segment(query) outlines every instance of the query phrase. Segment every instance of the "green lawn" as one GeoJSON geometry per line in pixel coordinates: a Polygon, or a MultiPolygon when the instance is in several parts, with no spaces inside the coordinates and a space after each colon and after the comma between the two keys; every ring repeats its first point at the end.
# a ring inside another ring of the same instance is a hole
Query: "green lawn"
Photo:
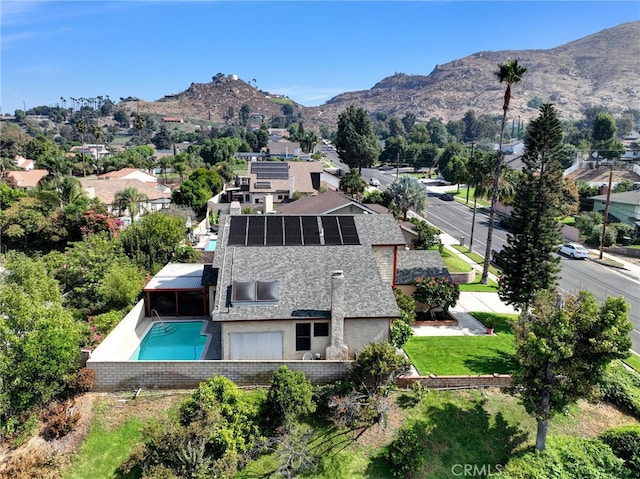
{"type": "Polygon", "coordinates": [[[447,250],[447,248],[443,248],[441,254],[443,261],[449,272],[454,272],[458,273],[463,272],[469,272],[472,268],[470,264],[465,261],[461,259],[454,253],[447,250]]]}
{"type": "MultiPolygon", "coordinates": [[[[475,193],[475,187],[471,187],[469,190],[469,200],[467,204],[467,188],[462,186],[458,192],[457,188],[451,191],[447,191],[456,197],[457,201],[461,202],[469,206],[469,207],[473,207],[473,197],[475,193]]],[[[482,198],[478,198],[476,203],[478,207],[486,207],[490,206],[490,202],[482,198]]]]}
{"type": "MultiPolygon", "coordinates": [[[[470,252],[467,246],[456,245],[452,245],[453,248],[459,251],[464,254],[475,262],[482,266],[484,263],[484,258],[479,254],[475,252],[470,252]]],[[[500,276],[500,270],[492,265],[490,265],[489,270],[493,275],[500,276]]]]}
{"type": "Polygon", "coordinates": [[[496,282],[488,278],[488,283],[484,284],[480,283],[482,273],[476,270],[476,274],[473,282],[464,284],[459,284],[459,290],[466,292],[489,292],[498,293],[498,286],[496,282]]]}
{"type": "Polygon", "coordinates": [[[469,375],[503,373],[508,373],[512,372],[513,364],[510,356],[514,351],[514,339],[510,323],[518,316],[476,312],[471,314],[484,324],[493,323],[496,335],[468,336],[432,336],[424,337],[412,336],[405,345],[404,349],[412,362],[421,375],[435,374],[440,375],[469,375]]]}
{"type": "Polygon", "coordinates": [[[630,367],[639,372],[640,372],[640,358],[637,354],[631,353],[630,357],[625,359],[622,361],[630,367]]]}

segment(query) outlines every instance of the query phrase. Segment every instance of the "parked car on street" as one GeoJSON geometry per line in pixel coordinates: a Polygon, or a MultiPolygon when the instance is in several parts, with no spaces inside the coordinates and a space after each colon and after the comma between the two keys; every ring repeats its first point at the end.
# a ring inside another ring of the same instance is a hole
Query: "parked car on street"
{"type": "Polygon", "coordinates": [[[588,251],[585,247],[580,244],[576,243],[566,243],[561,246],[559,252],[562,254],[567,256],[573,259],[586,259],[588,256],[588,251]]]}

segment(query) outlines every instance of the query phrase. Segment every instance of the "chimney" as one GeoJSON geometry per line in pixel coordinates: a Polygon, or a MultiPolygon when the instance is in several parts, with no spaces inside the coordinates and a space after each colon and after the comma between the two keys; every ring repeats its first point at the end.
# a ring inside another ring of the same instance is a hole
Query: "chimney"
{"type": "Polygon", "coordinates": [[[344,342],[344,315],[345,279],[343,270],[333,271],[331,278],[331,343],[326,352],[326,359],[332,360],[344,359],[348,359],[348,349],[344,342]]]}
{"type": "Polygon", "coordinates": [[[295,188],[295,181],[294,176],[290,176],[289,179],[289,198],[292,199],[294,198],[295,188]]]}

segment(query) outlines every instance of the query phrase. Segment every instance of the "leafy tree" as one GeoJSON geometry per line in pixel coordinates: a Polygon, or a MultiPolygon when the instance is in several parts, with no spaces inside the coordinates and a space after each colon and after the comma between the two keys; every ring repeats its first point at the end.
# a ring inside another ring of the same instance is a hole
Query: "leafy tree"
{"type": "Polygon", "coordinates": [[[272,377],[264,406],[265,411],[268,411],[269,424],[275,427],[282,426],[288,429],[300,418],[315,411],[316,407],[313,401],[313,386],[303,372],[299,371],[292,371],[288,367],[283,365],[274,372],[272,377]]]}
{"type": "Polygon", "coordinates": [[[449,141],[449,137],[448,132],[445,125],[439,120],[432,118],[426,125],[429,132],[430,138],[430,142],[438,147],[442,148],[446,146],[449,141]]]}
{"type": "Polygon", "coordinates": [[[413,241],[414,248],[418,250],[427,250],[437,245],[441,245],[440,235],[441,231],[427,222],[416,218],[411,218],[410,220],[419,236],[413,241]]]}
{"type": "Polygon", "coordinates": [[[410,112],[404,115],[401,120],[405,130],[407,134],[411,134],[416,124],[417,118],[415,114],[410,112]]]}
{"type": "Polygon", "coordinates": [[[159,130],[152,139],[152,142],[156,148],[156,149],[161,150],[167,150],[171,149],[173,143],[169,132],[166,126],[162,125],[159,130]]]}
{"type": "Polygon", "coordinates": [[[605,367],[613,360],[627,357],[631,342],[629,334],[632,328],[628,315],[629,306],[622,297],[609,297],[600,306],[590,292],[582,291],[577,298],[569,297],[563,305],[562,298],[553,290],[541,290],[536,295],[529,310],[522,313],[514,328],[516,347],[516,368],[513,379],[526,409],[537,421],[536,450],[544,450],[549,420],[553,415],[579,399],[589,397],[602,377],[605,367]]]}
{"type": "Polygon", "coordinates": [[[25,413],[45,404],[64,390],[78,368],[80,338],[79,329],[69,313],[62,306],[62,297],[55,281],[48,273],[42,260],[32,259],[20,254],[12,254],[4,258],[5,275],[0,276],[0,378],[3,386],[0,391],[0,434],[14,432],[10,429],[26,419],[25,413]]]}
{"type": "Polygon", "coordinates": [[[427,313],[433,313],[437,308],[441,308],[445,311],[454,306],[458,301],[460,294],[459,286],[447,277],[418,277],[414,283],[416,288],[413,294],[414,300],[427,306],[427,313]]]}
{"type": "Polygon", "coordinates": [[[506,83],[507,85],[504,95],[503,104],[503,112],[500,131],[500,139],[494,171],[493,189],[489,214],[487,239],[481,283],[485,285],[488,281],[488,275],[490,263],[491,248],[495,216],[495,212],[499,194],[499,184],[503,166],[503,145],[507,114],[509,107],[512,94],[512,85],[520,83],[527,69],[518,64],[518,60],[508,60],[506,64],[500,64],[495,74],[500,83],[506,83]]]}
{"type": "Polygon", "coordinates": [[[415,320],[415,302],[412,297],[406,294],[400,289],[396,287],[393,290],[397,305],[401,312],[401,314],[408,324],[413,324],[415,320]]]}
{"type": "Polygon", "coordinates": [[[231,137],[224,137],[205,141],[200,149],[200,155],[207,164],[216,164],[225,161],[231,161],[236,153],[240,150],[242,142],[239,138],[231,137]]]}
{"type": "Polygon", "coordinates": [[[621,181],[613,188],[612,192],[615,193],[619,193],[623,192],[632,191],[633,189],[633,183],[630,179],[626,179],[621,181]]]}
{"type": "Polygon", "coordinates": [[[410,339],[414,332],[412,327],[403,319],[395,319],[391,327],[390,334],[390,342],[395,348],[402,349],[406,342],[410,339]]]}
{"type": "Polygon", "coordinates": [[[443,177],[446,180],[452,183],[457,184],[458,192],[459,190],[460,183],[465,181],[468,177],[467,164],[467,158],[463,156],[454,156],[446,165],[446,167],[440,170],[443,177]]]}
{"type": "Polygon", "coordinates": [[[610,159],[619,158],[624,152],[624,147],[620,141],[616,139],[616,133],[617,129],[614,119],[610,114],[600,111],[594,118],[592,130],[592,146],[594,150],[598,152],[598,156],[603,158],[610,159]]]}
{"type": "Polygon", "coordinates": [[[381,149],[378,140],[373,131],[370,118],[365,110],[361,108],[357,108],[351,105],[338,116],[338,128],[334,142],[339,158],[352,169],[357,168],[360,175],[363,167],[371,167],[379,155],[381,149]]]}
{"type": "Polygon", "coordinates": [[[339,190],[350,196],[356,197],[362,195],[366,187],[366,183],[360,175],[357,169],[350,169],[341,179],[339,185],[339,190]]]}
{"type": "Polygon", "coordinates": [[[512,226],[503,253],[505,262],[500,280],[499,292],[501,299],[510,304],[516,305],[525,310],[537,291],[551,287],[557,279],[559,257],[554,254],[558,244],[562,241],[559,225],[557,221],[562,203],[561,193],[564,189],[562,159],[562,128],[555,109],[551,104],[545,104],[540,110],[540,116],[531,122],[525,144],[523,175],[516,191],[511,219],[512,226]]]}
{"type": "Polygon", "coordinates": [[[182,218],[159,211],[147,214],[124,230],[121,235],[122,244],[125,254],[141,267],[152,274],[156,273],[171,260],[176,249],[185,236],[186,230],[184,222],[182,218]]]}
{"type": "Polygon", "coordinates": [[[132,306],[140,294],[144,285],[145,275],[139,268],[127,259],[111,262],[106,271],[98,286],[97,291],[101,298],[100,302],[103,306],[105,310],[120,310],[132,306]]]}
{"type": "Polygon", "coordinates": [[[427,197],[423,186],[413,176],[403,175],[388,187],[385,193],[389,197],[390,201],[391,209],[396,211],[402,214],[403,220],[407,220],[408,211],[412,209],[420,213],[427,205],[427,197]]]}

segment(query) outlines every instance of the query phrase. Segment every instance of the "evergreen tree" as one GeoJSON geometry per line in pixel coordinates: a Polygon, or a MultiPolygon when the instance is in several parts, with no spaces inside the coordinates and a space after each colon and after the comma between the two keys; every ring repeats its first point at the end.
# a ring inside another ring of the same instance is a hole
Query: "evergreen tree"
{"type": "Polygon", "coordinates": [[[353,169],[357,168],[359,176],[363,167],[370,167],[377,160],[381,150],[380,144],[373,130],[372,123],[365,109],[349,106],[346,110],[341,113],[338,118],[338,129],[336,134],[335,145],[339,158],[347,165],[353,169]]]}
{"type": "Polygon", "coordinates": [[[562,165],[563,149],[562,143],[563,131],[555,109],[552,104],[545,104],[540,109],[540,116],[531,122],[525,144],[523,175],[519,183],[513,204],[512,223],[512,231],[508,236],[508,244],[504,250],[505,265],[501,276],[499,293],[502,300],[508,303],[526,308],[538,290],[547,289],[556,283],[559,258],[553,254],[561,240],[559,226],[556,219],[562,202],[563,180],[563,169],[562,165]]]}

